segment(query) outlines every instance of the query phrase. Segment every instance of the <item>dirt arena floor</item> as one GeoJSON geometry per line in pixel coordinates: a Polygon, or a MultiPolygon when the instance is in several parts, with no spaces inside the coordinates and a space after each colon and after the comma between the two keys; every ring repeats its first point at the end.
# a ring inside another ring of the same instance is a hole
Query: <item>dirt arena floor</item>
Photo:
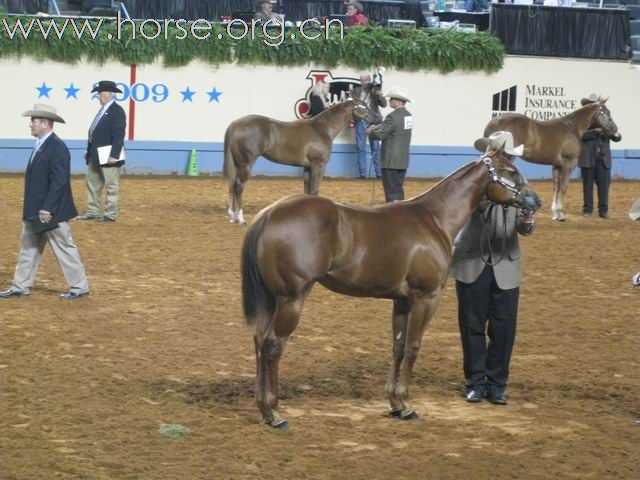
{"type": "MultiPolygon", "coordinates": [[[[238,258],[245,228],[227,223],[226,189],[220,177],[123,177],[121,184],[121,216],[115,224],[73,221],[72,228],[91,282],[91,298],[66,303],[56,298],[67,287],[50,250],[46,251],[31,297],[0,301],[0,480],[73,479],[112,480],[311,479],[640,479],[640,361],[640,289],[632,289],[630,279],[640,268],[640,222],[631,222],[626,214],[634,198],[640,196],[640,182],[617,181],[612,184],[610,220],[581,217],[581,184],[570,184],[568,218],[564,225],[549,221],[550,182],[532,182],[544,201],[535,236],[523,239],[524,271],[518,332],[512,364],[509,406],[470,405],[461,396],[463,380],[454,286],[452,282],[425,338],[410,392],[421,419],[404,423],[383,417],[388,408],[383,389],[390,360],[390,301],[344,297],[317,286],[305,305],[302,319],[281,362],[281,406],[291,425],[286,433],[260,425],[254,399],[254,359],[252,333],[243,322],[238,258]],[[192,434],[175,440],[164,437],[158,431],[165,422],[187,426],[192,434]]],[[[10,286],[19,246],[23,181],[19,174],[0,176],[0,289],[10,286]]],[[[249,181],[246,192],[248,218],[283,195],[302,192],[302,180],[257,178],[249,181]]],[[[366,181],[326,179],[320,193],[344,202],[366,205],[383,202],[382,185],[366,181]]],[[[76,204],[83,210],[85,191],[83,177],[73,177],[76,204]]],[[[434,181],[407,181],[407,194],[415,195],[433,186],[434,181]]]]}

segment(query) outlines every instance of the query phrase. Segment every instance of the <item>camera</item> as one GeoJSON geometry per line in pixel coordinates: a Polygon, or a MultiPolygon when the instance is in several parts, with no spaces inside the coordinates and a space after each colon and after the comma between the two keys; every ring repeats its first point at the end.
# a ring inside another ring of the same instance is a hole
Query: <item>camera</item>
{"type": "Polygon", "coordinates": [[[377,90],[382,90],[383,82],[383,75],[385,71],[385,68],[381,66],[378,66],[374,71],[372,75],[372,89],[377,90]]]}

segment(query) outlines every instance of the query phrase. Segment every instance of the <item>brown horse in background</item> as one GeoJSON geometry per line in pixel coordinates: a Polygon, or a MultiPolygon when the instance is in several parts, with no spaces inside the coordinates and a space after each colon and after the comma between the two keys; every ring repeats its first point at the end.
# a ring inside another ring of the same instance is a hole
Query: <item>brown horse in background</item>
{"type": "Polygon", "coordinates": [[[260,155],[276,163],[304,167],[304,193],[318,195],[319,185],[330,157],[333,140],[341,130],[345,128],[352,119],[361,119],[366,117],[369,110],[364,102],[350,99],[332,106],[314,118],[288,122],[284,122],[258,115],[249,115],[232,122],[225,132],[223,174],[229,185],[229,213],[231,222],[245,223],[243,212],[243,195],[244,185],[250,176],[252,166],[260,155]]]}
{"type": "Polygon", "coordinates": [[[536,164],[552,165],[553,179],[553,200],[551,204],[552,220],[565,221],[564,208],[567,188],[570,177],[577,164],[581,149],[581,139],[588,128],[601,128],[615,138],[621,138],[618,133],[618,129],[605,103],[607,99],[587,105],[563,117],[546,121],[537,121],[518,113],[508,113],[493,119],[486,126],[484,132],[485,138],[495,131],[508,131],[512,133],[515,145],[524,144],[523,159],[536,164]]]}
{"type": "Polygon", "coordinates": [[[244,310],[247,323],[256,327],[255,342],[257,369],[256,399],[264,423],[279,428],[287,428],[287,422],[277,412],[278,376],[279,362],[287,340],[298,324],[304,301],[316,282],[335,292],[352,296],[393,299],[393,361],[385,389],[391,405],[390,416],[400,419],[412,419],[417,417],[409,402],[409,382],[421,345],[422,336],[438,306],[451,264],[454,239],[483,199],[536,211],[540,205],[538,197],[510,161],[501,156],[499,151],[491,151],[479,160],[466,165],[440,182],[429,191],[409,200],[371,208],[349,207],[321,197],[297,195],[281,199],[263,210],[256,216],[245,237],[242,253],[242,287],[244,310]]]}

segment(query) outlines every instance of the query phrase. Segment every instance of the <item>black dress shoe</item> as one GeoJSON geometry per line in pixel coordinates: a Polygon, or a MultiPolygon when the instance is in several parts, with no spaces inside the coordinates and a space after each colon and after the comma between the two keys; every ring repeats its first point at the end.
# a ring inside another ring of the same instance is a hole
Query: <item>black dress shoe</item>
{"type": "Polygon", "coordinates": [[[83,293],[79,293],[71,291],[68,292],[60,295],[60,298],[64,300],[75,300],[82,297],[89,295],[89,291],[83,293]]]}
{"type": "Polygon", "coordinates": [[[16,288],[10,288],[10,289],[0,292],[0,298],[5,298],[18,297],[27,296],[30,294],[23,291],[15,289],[16,288]]]}
{"type": "Polygon", "coordinates": [[[507,398],[504,393],[504,390],[500,388],[490,388],[487,392],[486,398],[490,403],[498,405],[507,405],[507,398]]]}
{"type": "Polygon", "coordinates": [[[91,214],[89,213],[87,213],[76,217],[77,220],[87,221],[90,220],[96,220],[100,218],[100,216],[91,214]]]}
{"type": "Polygon", "coordinates": [[[485,396],[485,389],[481,387],[470,387],[472,388],[467,388],[465,396],[467,402],[472,403],[478,403],[482,402],[485,396]]]}
{"type": "Polygon", "coordinates": [[[115,222],[116,220],[116,219],[111,217],[105,216],[99,218],[95,221],[102,222],[115,222]]]}
{"type": "Polygon", "coordinates": [[[608,214],[606,213],[601,213],[600,212],[599,217],[603,219],[608,219],[608,214]]]}

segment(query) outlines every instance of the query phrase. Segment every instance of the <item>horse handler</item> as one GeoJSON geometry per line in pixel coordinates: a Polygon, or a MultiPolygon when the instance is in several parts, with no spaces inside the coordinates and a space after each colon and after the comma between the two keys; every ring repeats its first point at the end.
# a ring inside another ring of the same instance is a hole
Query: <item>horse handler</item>
{"type": "Polygon", "coordinates": [[[43,104],[36,104],[32,110],[25,112],[23,116],[31,118],[30,124],[31,134],[37,139],[26,169],[23,214],[23,226],[19,258],[11,288],[0,293],[0,298],[6,298],[28,296],[34,283],[45,245],[49,243],[62,269],[70,290],[59,297],[65,300],[74,300],[89,294],[89,284],[76,246],[72,238],[68,220],[75,217],[77,213],[73,200],[70,181],[70,155],[67,146],[53,131],[54,122],[65,123],[54,107],[43,104]]]}
{"type": "MultiPolygon", "coordinates": [[[[521,272],[518,234],[528,236],[534,232],[535,226],[532,215],[514,207],[488,206],[482,202],[456,240],[452,268],[456,278],[459,324],[463,350],[463,368],[466,381],[466,398],[468,402],[477,403],[486,399],[493,404],[506,405],[508,400],[504,393],[508,381],[510,359],[515,339],[521,272]],[[485,330],[489,339],[487,345],[485,330]]],[[[514,147],[511,133],[499,131],[486,138],[478,139],[473,146],[484,154],[488,147],[494,150],[504,147],[503,153],[508,157],[522,155],[523,146],[514,147]]]]}

